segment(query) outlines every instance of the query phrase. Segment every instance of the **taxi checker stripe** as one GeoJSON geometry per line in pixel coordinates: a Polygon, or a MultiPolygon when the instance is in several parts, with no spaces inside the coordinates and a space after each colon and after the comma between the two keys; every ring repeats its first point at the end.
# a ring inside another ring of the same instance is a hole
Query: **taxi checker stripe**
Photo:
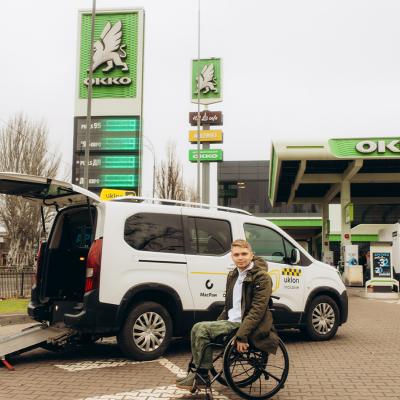
{"type": "Polygon", "coordinates": [[[283,268],[282,269],[282,275],[297,276],[301,276],[301,269],[283,268]]]}

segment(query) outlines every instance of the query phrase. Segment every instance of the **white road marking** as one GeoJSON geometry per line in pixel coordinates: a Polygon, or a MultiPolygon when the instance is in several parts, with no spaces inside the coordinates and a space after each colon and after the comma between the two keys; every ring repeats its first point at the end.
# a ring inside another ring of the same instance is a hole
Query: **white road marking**
{"type": "Polygon", "coordinates": [[[149,361],[134,361],[127,359],[107,359],[109,360],[86,361],[75,363],[68,363],[60,365],[53,365],[59,368],[64,369],[70,372],[78,371],[95,369],[112,367],[116,367],[126,365],[138,364],[142,363],[151,362],[156,362],[162,359],[158,359],[149,361]]]}
{"type": "MultiPolygon", "coordinates": [[[[204,400],[205,396],[203,391],[198,394],[192,394],[187,390],[180,389],[173,385],[171,386],[164,386],[158,387],[151,389],[146,389],[133,392],[125,392],[119,393],[112,395],[106,395],[91,397],[83,399],[77,399],[80,400],[146,400],[175,399],[190,396],[191,400],[200,399],[204,400]]],[[[215,391],[212,391],[214,399],[225,400],[230,400],[227,397],[215,391]]]]}
{"type": "MultiPolygon", "coordinates": [[[[189,396],[192,400],[199,399],[204,399],[204,391],[200,391],[199,394],[192,394],[187,390],[180,389],[173,385],[170,386],[162,386],[151,389],[144,389],[132,392],[123,392],[110,395],[103,395],[92,397],[77,399],[80,400],[158,400],[177,399],[189,396]]],[[[183,377],[186,376],[186,372],[182,369],[165,358],[161,358],[153,361],[158,362],[175,374],[179,377],[183,377]]],[[[115,361],[116,359],[103,362],[102,366],[93,367],[84,369],[101,368],[118,365],[110,365],[110,363],[124,363],[121,365],[143,363],[146,362],[137,362],[115,361]]],[[[216,391],[212,391],[214,399],[224,400],[228,400],[230,399],[216,391]]],[[[85,363],[75,363],[76,365],[85,363]]]]}

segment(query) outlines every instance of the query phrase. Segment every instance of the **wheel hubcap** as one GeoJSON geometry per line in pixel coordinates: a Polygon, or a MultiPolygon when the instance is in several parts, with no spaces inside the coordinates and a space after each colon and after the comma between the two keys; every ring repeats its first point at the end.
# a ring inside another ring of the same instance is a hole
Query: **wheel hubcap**
{"type": "Polygon", "coordinates": [[[312,324],[315,330],[320,334],[324,335],[330,332],[334,325],[335,321],[335,314],[333,308],[329,304],[325,303],[320,303],[314,308],[312,316],[312,324]]]}
{"type": "Polygon", "coordinates": [[[154,312],[145,312],[135,321],[133,329],[133,338],[136,345],[139,349],[145,352],[150,352],[156,350],[162,343],[164,341],[166,330],[165,322],[160,315],[154,312]]]}

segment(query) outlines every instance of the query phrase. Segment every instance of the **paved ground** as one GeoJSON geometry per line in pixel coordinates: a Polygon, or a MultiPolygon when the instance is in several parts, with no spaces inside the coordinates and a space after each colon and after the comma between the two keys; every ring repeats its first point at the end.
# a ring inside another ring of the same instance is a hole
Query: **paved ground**
{"type": "MultiPolygon", "coordinates": [[[[350,399],[400,399],[400,303],[365,299],[349,296],[349,321],[341,327],[334,339],[328,342],[309,342],[304,340],[299,331],[294,330],[279,332],[287,347],[290,359],[290,373],[285,387],[273,398],[278,400],[289,399],[350,399]]],[[[195,396],[175,389],[171,381],[184,373],[189,357],[189,341],[176,341],[162,359],[145,363],[136,363],[123,357],[113,338],[66,353],[53,353],[42,349],[34,350],[16,357],[10,360],[16,371],[11,371],[0,365],[0,399],[74,400],[79,399],[123,399],[150,400],[170,398],[188,400],[205,399],[204,391],[195,396]]],[[[230,390],[216,383],[213,389],[219,393],[213,397],[222,400],[239,398],[230,390]]],[[[14,333],[31,324],[0,327],[0,337],[14,333]]]]}

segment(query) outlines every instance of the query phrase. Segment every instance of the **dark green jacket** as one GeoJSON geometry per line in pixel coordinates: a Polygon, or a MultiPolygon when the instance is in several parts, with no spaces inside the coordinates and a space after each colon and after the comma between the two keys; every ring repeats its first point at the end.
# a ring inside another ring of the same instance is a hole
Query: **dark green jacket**
{"type": "MultiPolygon", "coordinates": [[[[275,354],[278,346],[278,336],[274,327],[272,314],[269,309],[268,304],[272,291],[272,282],[268,272],[268,266],[265,260],[255,255],[253,259],[254,264],[252,269],[248,272],[243,282],[242,293],[242,323],[237,333],[236,337],[237,341],[244,343],[250,342],[259,349],[270,353],[275,354]]],[[[232,307],[234,286],[238,277],[238,270],[236,268],[228,274],[226,291],[225,306],[223,311],[217,320],[228,320],[228,312],[232,307]]]]}

